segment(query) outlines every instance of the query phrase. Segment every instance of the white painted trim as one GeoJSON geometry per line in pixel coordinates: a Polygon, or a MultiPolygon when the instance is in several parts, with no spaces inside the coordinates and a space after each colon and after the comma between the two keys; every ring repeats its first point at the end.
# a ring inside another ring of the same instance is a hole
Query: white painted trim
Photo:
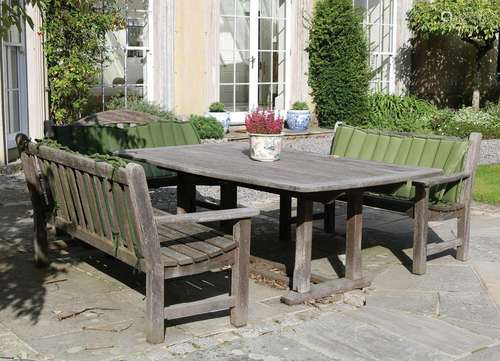
{"type": "Polygon", "coordinates": [[[148,37],[150,46],[147,56],[148,65],[147,70],[147,99],[162,106],[167,109],[172,110],[174,106],[175,92],[175,66],[174,62],[175,42],[175,0],[151,0],[149,4],[149,32],[148,37]]]}

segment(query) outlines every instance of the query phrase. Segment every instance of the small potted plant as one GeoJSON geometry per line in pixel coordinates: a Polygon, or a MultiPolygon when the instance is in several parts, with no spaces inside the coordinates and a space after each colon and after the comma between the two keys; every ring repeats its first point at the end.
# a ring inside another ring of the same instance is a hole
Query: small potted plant
{"type": "Polygon", "coordinates": [[[301,101],[297,101],[292,105],[292,109],[288,110],[286,122],[289,129],[293,131],[302,131],[307,130],[309,125],[310,119],[310,114],[307,103],[301,101]]]}
{"type": "Polygon", "coordinates": [[[224,129],[224,131],[226,134],[229,130],[230,117],[228,112],[225,111],[225,108],[223,103],[219,102],[213,102],[209,107],[209,112],[206,113],[205,116],[210,117],[212,117],[218,120],[222,125],[224,129]]]}
{"type": "Polygon", "coordinates": [[[263,110],[258,108],[246,115],[245,125],[250,137],[250,157],[255,160],[267,162],[279,160],[282,141],[283,118],[275,115],[274,111],[270,110],[263,110]]]}

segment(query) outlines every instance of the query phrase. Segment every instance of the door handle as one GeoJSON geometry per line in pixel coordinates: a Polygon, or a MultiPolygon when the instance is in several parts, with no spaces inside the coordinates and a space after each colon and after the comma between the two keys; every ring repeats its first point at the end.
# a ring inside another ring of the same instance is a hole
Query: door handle
{"type": "Polygon", "coordinates": [[[256,60],[254,56],[253,55],[250,59],[251,67],[253,70],[254,66],[256,60]]]}

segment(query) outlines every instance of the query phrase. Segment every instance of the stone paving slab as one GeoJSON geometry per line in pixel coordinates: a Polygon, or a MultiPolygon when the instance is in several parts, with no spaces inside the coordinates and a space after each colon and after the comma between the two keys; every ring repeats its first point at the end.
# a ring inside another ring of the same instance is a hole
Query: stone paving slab
{"type": "MultiPolygon", "coordinates": [[[[500,264],[500,209],[479,207],[473,210],[471,247],[471,261],[456,261],[453,251],[431,258],[426,276],[414,276],[409,270],[412,242],[412,221],[399,214],[367,208],[364,216],[363,249],[363,271],[374,283],[364,291],[331,298],[332,303],[285,306],[278,299],[286,292],[251,280],[249,326],[238,329],[231,326],[226,312],[167,323],[165,343],[153,346],[146,343],[144,333],[144,276],[110,257],[74,242],[59,239],[51,244],[52,267],[45,270],[36,269],[31,260],[31,213],[27,194],[19,176],[10,176],[0,195],[0,300],[0,357],[15,357],[33,360],[205,360],[367,360],[500,360],[499,268],[500,264]],[[94,310],[60,321],[57,316],[81,310],[87,307],[109,308],[113,310],[94,310]],[[366,299],[366,307],[355,307],[357,299],[366,299]]],[[[337,203],[337,236],[323,233],[321,220],[314,221],[313,268],[315,272],[335,278],[342,272],[345,261],[345,205],[337,203]]],[[[252,253],[284,262],[292,256],[293,244],[279,241],[277,199],[270,197],[266,202],[255,204],[266,212],[254,221],[252,253]]],[[[167,304],[185,302],[226,292],[229,280],[227,271],[180,279],[167,283],[167,304]]],[[[432,222],[430,235],[432,243],[453,236],[455,222],[432,222]]],[[[152,193],[155,203],[174,209],[175,192],[171,188],[152,193]]],[[[243,201],[254,196],[246,192],[243,201]]]]}

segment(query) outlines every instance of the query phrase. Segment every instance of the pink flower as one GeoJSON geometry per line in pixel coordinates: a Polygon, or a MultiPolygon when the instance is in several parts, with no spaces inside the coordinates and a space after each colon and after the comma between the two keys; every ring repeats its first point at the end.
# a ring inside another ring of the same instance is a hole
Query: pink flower
{"type": "Polygon", "coordinates": [[[282,117],[276,116],[274,110],[265,110],[257,108],[257,109],[251,112],[246,116],[245,123],[246,128],[249,133],[262,134],[280,134],[282,130],[284,121],[282,117]]]}

